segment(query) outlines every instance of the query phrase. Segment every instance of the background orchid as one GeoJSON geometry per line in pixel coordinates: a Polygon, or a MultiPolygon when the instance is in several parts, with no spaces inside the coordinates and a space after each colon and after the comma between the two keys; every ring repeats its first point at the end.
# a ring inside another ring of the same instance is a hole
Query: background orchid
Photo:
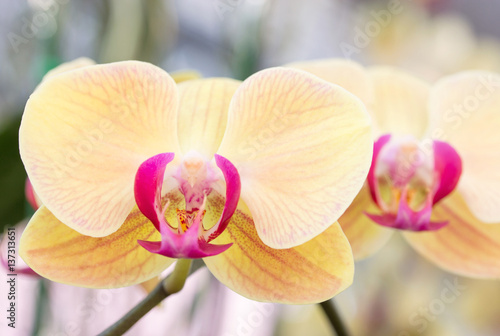
{"type": "Polygon", "coordinates": [[[21,255],[34,270],[52,280],[88,287],[117,287],[135,284],[155,276],[174,261],[171,257],[205,257],[205,263],[219,280],[238,293],[257,300],[284,302],[318,302],[329,298],[350,284],[353,271],[352,256],[348,242],[335,220],[343,213],[359,190],[368,171],[372,148],[370,121],[363,104],[347,91],[304,72],[282,68],[261,71],[242,83],[228,79],[207,79],[187,81],[177,86],[167,73],[149,64],[132,61],[83,67],[53,76],[43,81],[28,101],[20,130],[21,154],[32,184],[43,204],[31,220],[21,240],[21,255]],[[221,236],[209,245],[213,233],[221,236]],[[185,198],[186,211],[180,209],[185,198]]]}
{"type": "Polygon", "coordinates": [[[497,279],[500,275],[500,225],[498,187],[500,163],[496,154],[500,141],[496,131],[500,121],[497,109],[500,103],[500,76],[494,73],[477,71],[461,73],[444,78],[432,86],[409,74],[393,68],[383,67],[364,68],[355,62],[340,60],[326,60],[314,62],[295,63],[290,66],[306,70],[356,93],[367,105],[373,117],[376,130],[373,162],[366,185],[351,206],[339,221],[349,239],[358,260],[368,256],[383,246],[392,233],[383,227],[399,228],[406,239],[420,253],[444,269],[467,276],[497,279]]]}

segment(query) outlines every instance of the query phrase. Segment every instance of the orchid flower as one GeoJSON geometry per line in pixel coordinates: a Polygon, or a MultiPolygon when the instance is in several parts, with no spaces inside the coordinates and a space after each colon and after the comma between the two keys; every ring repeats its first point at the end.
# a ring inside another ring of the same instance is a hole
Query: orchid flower
{"type": "Polygon", "coordinates": [[[443,78],[432,86],[427,83],[399,70],[385,67],[364,68],[355,62],[342,60],[326,60],[313,62],[296,63],[289,66],[308,71],[324,79],[342,86],[360,97],[365,103],[374,120],[375,141],[372,165],[365,186],[350,207],[339,221],[351,244],[356,259],[362,259],[372,254],[386,243],[393,231],[386,228],[397,229],[418,252],[445,270],[470,277],[500,278],[500,224],[500,163],[499,159],[500,141],[498,130],[500,126],[500,74],[480,71],[464,72],[443,78]]]}
{"type": "Polygon", "coordinates": [[[336,221],[347,208],[361,188],[369,170],[373,147],[370,118],[362,102],[346,90],[300,70],[277,68],[260,71],[243,82],[221,78],[189,80],[177,85],[166,72],[150,64],[133,61],[85,66],[55,75],[43,81],[27,102],[20,129],[20,152],[30,180],[43,205],[37,211],[20,239],[20,255],[35,271],[51,280],[84,287],[123,287],[143,282],[157,275],[179,258],[202,258],[215,277],[232,290],[253,300],[289,303],[312,303],[326,300],[347,287],[353,278],[353,255],[347,239],[336,221]]]}

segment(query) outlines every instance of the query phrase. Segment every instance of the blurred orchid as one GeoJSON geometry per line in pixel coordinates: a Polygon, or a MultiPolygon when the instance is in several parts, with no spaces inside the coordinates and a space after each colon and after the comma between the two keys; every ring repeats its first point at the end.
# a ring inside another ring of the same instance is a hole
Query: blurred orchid
{"type": "Polygon", "coordinates": [[[433,86],[397,69],[382,67],[366,69],[354,62],[342,60],[326,60],[291,64],[291,67],[303,69],[341,86],[359,96],[366,104],[373,117],[376,130],[373,161],[366,185],[351,206],[339,220],[352,246],[356,259],[367,257],[383,246],[393,232],[384,227],[399,229],[416,250],[445,270],[472,277],[500,278],[500,225],[494,225],[500,222],[500,185],[499,136],[500,76],[496,73],[477,71],[465,72],[443,78],[433,86]]]}
{"type": "Polygon", "coordinates": [[[43,204],[32,218],[21,239],[20,255],[40,275],[55,281],[86,287],[122,287],[142,282],[157,275],[178,258],[203,258],[208,268],[222,283],[242,295],[255,300],[294,303],[318,302],[328,299],[349,285],[353,275],[352,253],[347,239],[336,221],[358,193],[369,170],[373,146],[369,116],[360,100],[345,90],[302,71],[280,68],[261,71],[243,82],[220,78],[189,80],[177,85],[165,71],[146,63],[129,61],[102,65],[89,65],[55,75],[43,81],[27,102],[20,130],[20,152],[29,177],[43,204]]]}
{"type": "MultiPolygon", "coordinates": [[[[409,2],[401,6],[401,11],[395,15],[390,16],[388,20],[380,25],[381,32],[372,38],[363,53],[368,58],[368,62],[374,64],[386,64],[401,67],[418,74],[427,80],[436,80],[443,76],[465,70],[478,69],[499,72],[500,68],[500,41],[492,37],[486,37],[475,33],[471,24],[465,16],[449,13],[432,14],[421,4],[409,2]]],[[[373,12],[383,12],[386,5],[382,2],[374,2],[368,10],[361,12],[360,22],[374,22],[373,12]]]]}

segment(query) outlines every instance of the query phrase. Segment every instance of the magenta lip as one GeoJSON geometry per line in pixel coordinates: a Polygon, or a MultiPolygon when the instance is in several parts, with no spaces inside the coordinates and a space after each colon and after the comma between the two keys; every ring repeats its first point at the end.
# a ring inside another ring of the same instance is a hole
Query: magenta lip
{"type": "MultiPolygon", "coordinates": [[[[448,221],[440,222],[435,222],[430,220],[433,206],[438,202],[452,192],[456,187],[462,172],[462,163],[460,157],[453,147],[443,141],[433,140],[434,160],[434,174],[436,178],[436,185],[429,193],[425,202],[423,209],[417,211],[410,208],[406,197],[408,190],[406,186],[403,186],[397,212],[396,214],[390,213],[384,213],[380,215],[364,213],[371,219],[380,225],[397,229],[415,231],[430,231],[437,230],[448,224],[448,221]]],[[[378,186],[378,182],[375,176],[375,169],[378,162],[378,157],[382,149],[391,140],[391,135],[384,135],[377,140],[374,145],[374,152],[372,164],[367,180],[372,198],[379,208],[383,210],[381,204],[382,200],[379,196],[378,186]]]]}
{"type": "Polygon", "coordinates": [[[221,216],[217,223],[212,228],[205,230],[202,225],[203,209],[194,209],[200,210],[189,228],[184,233],[171,226],[166,220],[164,215],[168,202],[165,209],[161,209],[161,192],[166,166],[174,159],[174,153],[163,153],[154,156],[145,161],[138,169],[135,181],[135,199],[140,210],[153,224],[161,234],[161,241],[152,242],[146,241],[138,241],[138,243],[150,252],[173,258],[201,258],[219,254],[227,250],[232,244],[219,245],[209,244],[212,240],[218,237],[226,228],[237,207],[241,191],[241,184],[239,175],[237,170],[231,162],[222,156],[215,154],[215,162],[223,174],[226,182],[226,202],[221,216]]]}

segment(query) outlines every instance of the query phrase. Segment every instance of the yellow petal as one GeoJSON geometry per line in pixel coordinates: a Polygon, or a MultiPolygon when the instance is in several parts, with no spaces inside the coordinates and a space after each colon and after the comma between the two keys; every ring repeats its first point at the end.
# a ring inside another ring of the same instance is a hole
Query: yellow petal
{"type": "Polygon", "coordinates": [[[462,73],[444,78],[436,84],[432,91],[430,101],[430,113],[432,117],[429,132],[430,136],[449,143],[456,149],[462,159],[463,171],[457,188],[460,190],[467,204],[476,217],[485,222],[500,222],[500,157],[498,153],[500,146],[500,115],[499,111],[500,101],[500,75],[491,72],[473,71],[462,73]]]}
{"type": "Polygon", "coordinates": [[[364,67],[358,63],[347,59],[323,59],[325,60],[320,60],[300,62],[294,62],[285,66],[303,70],[313,74],[331,83],[337,84],[355,95],[363,101],[368,106],[370,105],[373,99],[373,85],[370,77],[364,67]]]}
{"type": "Polygon", "coordinates": [[[137,243],[137,239],[158,240],[160,235],[151,223],[140,212],[136,207],[130,214],[125,224],[115,233],[102,238],[96,238],[82,235],[63,224],[43,205],[31,219],[20,240],[20,254],[24,261],[34,270],[42,276],[54,281],[77,286],[96,288],[112,288],[128,286],[141,283],[158,275],[176,260],[148,252],[137,243]]]}
{"type": "Polygon", "coordinates": [[[407,73],[394,68],[384,67],[375,67],[368,70],[371,76],[374,86],[375,93],[372,108],[373,115],[381,134],[385,134],[389,133],[403,135],[411,134],[418,138],[422,136],[427,128],[428,124],[428,99],[430,87],[426,82],[414,77],[407,73]]]}
{"type": "Polygon", "coordinates": [[[69,62],[63,63],[47,72],[43,78],[42,81],[44,81],[51,77],[68,71],[77,69],[93,65],[95,65],[95,63],[92,59],[84,57],[81,57],[69,62]]]}
{"type": "MultiPolygon", "coordinates": [[[[362,100],[370,114],[372,108],[374,96],[374,90],[371,77],[366,69],[358,63],[347,59],[326,59],[322,60],[297,62],[286,65],[288,67],[304,70],[317,76],[329,82],[340,86],[352,93],[362,100]]],[[[375,120],[372,115],[372,128],[374,140],[381,135],[375,120]]]]}
{"type": "MultiPolygon", "coordinates": [[[[329,299],[340,292],[352,283],[354,268],[354,262],[349,244],[338,223],[330,226],[320,235],[304,244],[290,249],[273,249],[264,244],[257,234],[248,209],[244,203],[240,202],[238,209],[233,216],[227,229],[214,243],[235,243],[228,250],[216,256],[203,259],[207,266],[216,278],[232,290],[252,300],[281,303],[303,304],[320,302],[329,299]]],[[[219,202],[223,202],[222,197],[219,202]]]]}
{"type": "Polygon", "coordinates": [[[185,81],[197,79],[200,79],[202,76],[198,71],[194,70],[177,70],[179,71],[170,72],[171,77],[173,78],[176,83],[180,83],[185,81]]]}
{"type": "Polygon", "coordinates": [[[456,191],[445,198],[433,208],[433,215],[436,221],[442,221],[448,220],[450,224],[439,230],[435,231],[412,233],[404,233],[404,236],[417,251],[428,259],[447,271],[465,276],[481,278],[500,278],[500,223],[495,225],[482,223],[469,211],[460,193],[456,191]]]}
{"type": "Polygon", "coordinates": [[[218,148],[220,144],[226,128],[229,106],[231,99],[241,82],[235,80],[222,78],[205,79],[191,80],[178,85],[180,97],[179,105],[178,128],[179,139],[181,150],[185,153],[191,150],[195,150],[211,159],[218,148]]]}
{"type": "Polygon", "coordinates": [[[104,236],[116,231],[134,206],[133,186],[136,170],[145,159],[162,152],[178,152],[177,127],[177,90],[175,82],[162,70],[150,64],[131,61],[103,65],[89,66],[54,76],[43,82],[30,98],[26,106],[20,129],[20,152],[29,177],[42,202],[61,221],[82,234],[94,236],[104,236]]]}
{"type": "Polygon", "coordinates": [[[360,260],[371,256],[382,248],[392,236],[393,231],[375,223],[366,216],[363,212],[374,213],[379,213],[380,211],[376,206],[371,197],[367,185],[361,189],[361,190],[347,210],[340,218],[339,222],[343,230],[347,237],[352,248],[355,260],[360,260]]]}
{"type": "Polygon", "coordinates": [[[275,248],[288,248],[299,245],[315,237],[336,221],[347,208],[361,188],[370,166],[373,146],[371,132],[370,119],[362,102],[344,89],[303,71],[289,68],[274,68],[259,72],[248,79],[239,87],[231,103],[227,128],[218,153],[231,161],[238,168],[242,185],[241,195],[251,211],[260,238],[269,246],[275,248]]]}

